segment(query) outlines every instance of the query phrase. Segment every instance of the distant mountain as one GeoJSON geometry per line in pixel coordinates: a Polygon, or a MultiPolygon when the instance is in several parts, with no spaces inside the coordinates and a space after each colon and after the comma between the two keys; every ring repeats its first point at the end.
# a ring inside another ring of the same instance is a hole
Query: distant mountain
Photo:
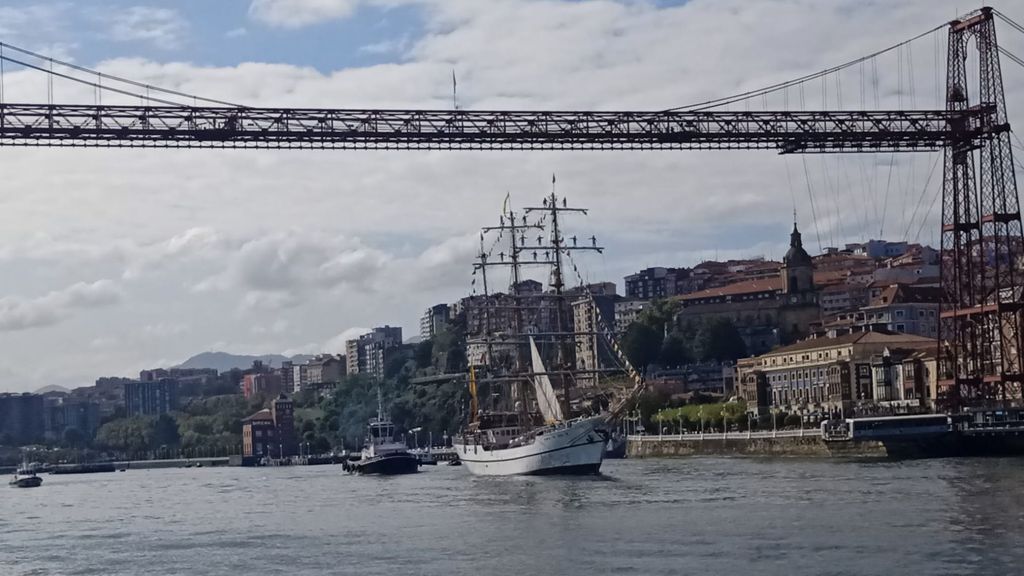
{"type": "Polygon", "coordinates": [[[57,385],[50,385],[40,388],[34,392],[36,394],[41,395],[49,393],[56,393],[69,394],[71,391],[67,388],[57,385]]]}
{"type": "Polygon", "coordinates": [[[297,355],[290,358],[279,354],[262,355],[258,356],[250,355],[238,355],[221,352],[204,352],[190,358],[176,367],[181,368],[198,368],[215,369],[219,372],[226,372],[235,368],[242,369],[250,368],[254,361],[258,360],[271,367],[280,367],[284,361],[291,361],[295,363],[302,363],[313,357],[306,355],[297,355]]]}

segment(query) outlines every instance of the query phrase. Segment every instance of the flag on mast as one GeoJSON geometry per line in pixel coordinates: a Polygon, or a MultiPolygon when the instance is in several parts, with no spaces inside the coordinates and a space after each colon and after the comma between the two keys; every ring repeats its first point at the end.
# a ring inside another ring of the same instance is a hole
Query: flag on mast
{"type": "Polygon", "coordinates": [[[507,192],[506,196],[503,202],[502,213],[503,214],[508,214],[509,212],[510,198],[510,192],[507,192]]]}
{"type": "Polygon", "coordinates": [[[455,110],[458,110],[457,89],[457,85],[456,74],[454,68],[452,70],[453,94],[453,106],[455,110]]]}

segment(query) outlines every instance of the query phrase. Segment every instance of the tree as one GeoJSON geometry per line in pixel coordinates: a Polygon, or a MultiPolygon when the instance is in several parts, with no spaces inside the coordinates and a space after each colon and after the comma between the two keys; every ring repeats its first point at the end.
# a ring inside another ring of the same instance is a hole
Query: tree
{"type": "Polygon", "coordinates": [[[392,351],[385,361],[384,370],[384,378],[389,379],[396,378],[400,374],[407,369],[407,364],[412,360],[413,352],[407,348],[399,348],[392,351]]]}
{"type": "Polygon", "coordinates": [[[323,454],[331,451],[332,446],[329,440],[323,436],[318,436],[310,443],[309,448],[312,454],[323,454]]]}
{"type": "Polygon", "coordinates": [[[445,363],[445,373],[452,373],[465,372],[468,367],[468,360],[465,352],[465,348],[460,346],[451,350],[446,354],[445,363]]]}
{"type": "Polygon", "coordinates": [[[151,447],[154,448],[162,446],[177,446],[180,442],[180,436],[177,423],[174,417],[167,414],[161,414],[154,422],[152,428],[152,436],[151,447]]]}
{"type": "Polygon", "coordinates": [[[638,321],[630,324],[621,342],[623,351],[635,367],[642,370],[657,360],[660,355],[664,333],[644,322],[638,321]]]}
{"type": "Polygon", "coordinates": [[[669,399],[669,394],[663,390],[657,389],[651,389],[641,395],[637,402],[637,409],[643,417],[643,425],[650,430],[654,430],[659,425],[653,421],[654,419],[662,409],[666,407],[669,399]]]}
{"type": "Polygon", "coordinates": [[[420,342],[415,346],[414,357],[418,369],[424,369],[432,366],[433,362],[434,343],[432,339],[428,339],[420,342]]]}
{"type": "Polygon", "coordinates": [[[446,373],[464,372],[467,368],[467,360],[465,354],[465,312],[462,312],[448,323],[445,328],[436,334],[433,339],[433,364],[446,373]]]}
{"type": "Polygon", "coordinates": [[[678,300],[662,299],[655,299],[639,314],[637,321],[646,324],[663,332],[667,332],[666,328],[675,324],[675,318],[681,306],[678,300]]]}
{"type": "Polygon", "coordinates": [[[76,428],[70,427],[65,430],[62,436],[63,444],[68,447],[75,448],[82,444],[84,442],[85,438],[82,432],[76,428]]]}
{"type": "Polygon", "coordinates": [[[733,361],[746,356],[746,347],[741,335],[733,323],[725,318],[717,318],[706,321],[697,332],[695,340],[695,346],[699,359],[706,362],[711,361],[721,362],[726,361],[733,361]]]}
{"type": "Polygon", "coordinates": [[[144,452],[149,448],[152,436],[152,419],[145,417],[133,417],[110,421],[100,427],[97,433],[96,440],[96,445],[130,454],[144,452]]]}
{"type": "Polygon", "coordinates": [[[666,366],[678,367],[692,362],[692,354],[689,348],[689,344],[679,332],[673,332],[666,337],[662,343],[659,354],[658,361],[661,365],[666,366]]]}

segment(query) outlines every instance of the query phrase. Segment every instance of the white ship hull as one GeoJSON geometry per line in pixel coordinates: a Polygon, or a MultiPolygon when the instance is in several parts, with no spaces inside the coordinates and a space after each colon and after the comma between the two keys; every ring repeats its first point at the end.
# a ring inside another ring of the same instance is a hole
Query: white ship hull
{"type": "Polygon", "coordinates": [[[606,440],[596,429],[604,425],[603,417],[591,417],[549,430],[538,436],[530,444],[497,450],[487,450],[482,446],[459,438],[453,443],[459,458],[471,473],[479,475],[530,475],[553,474],[594,474],[598,472],[604,457],[606,440]]]}

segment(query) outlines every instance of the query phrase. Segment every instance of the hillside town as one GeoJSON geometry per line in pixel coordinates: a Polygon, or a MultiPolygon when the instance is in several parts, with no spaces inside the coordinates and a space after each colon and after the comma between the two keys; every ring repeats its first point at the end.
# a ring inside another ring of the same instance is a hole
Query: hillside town
{"type": "MultiPolygon", "coordinates": [[[[937,385],[935,357],[939,303],[938,251],[928,246],[900,241],[873,240],[824,249],[821,254],[810,256],[795,222],[782,261],[757,258],[703,262],[692,267],[650,267],[624,277],[621,295],[613,281],[572,288],[572,321],[577,335],[575,361],[579,370],[614,370],[617,360],[597,327],[608,325],[632,362],[646,376],[657,406],[720,398],[741,400],[752,423],[780,412],[811,423],[833,415],[904,414],[928,410],[943,392],[937,385]]],[[[403,387],[452,386],[448,420],[434,423],[438,435],[452,433],[462,415],[458,401],[466,368],[484,362],[484,345],[473,341],[483,333],[485,310],[491,327],[513,322],[509,294],[495,292],[428,306],[412,339],[398,326],[381,326],[346,342],[344,350],[272,363],[256,360],[249,366],[227,370],[175,367],[144,370],[136,378],[101,377],[93,385],[69,390],[53,387],[32,393],[0,395],[0,445],[15,446],[43,443],[71,448],[92,446],[139,451],[172,444],[187,449],[258,456],[263,454],[292,455],[314,443],[324,451],[333,445],[358,442],[358,422],[346,439],[340,411],[325,417],[319,406],[345,383],[402,382],[390,391],[397,396],[403,387]],[[118,443],[113,428],[131,419],[150,421],[149,442],[118,443]],[[234,398],[230,416],[217,425],[199,421],[194,430],[184,424],[217,415],[211,399],[234,398]],[[172,418],[179,429],[157,443],[152,437],[159,420],[172,418]]],[[[515,292],[534,296],[545,307],[545,285],[524,279],[515,292]]],[[[553,311],[533,316],[537,332],[551,330],[555,320],[553,311]]]]}

